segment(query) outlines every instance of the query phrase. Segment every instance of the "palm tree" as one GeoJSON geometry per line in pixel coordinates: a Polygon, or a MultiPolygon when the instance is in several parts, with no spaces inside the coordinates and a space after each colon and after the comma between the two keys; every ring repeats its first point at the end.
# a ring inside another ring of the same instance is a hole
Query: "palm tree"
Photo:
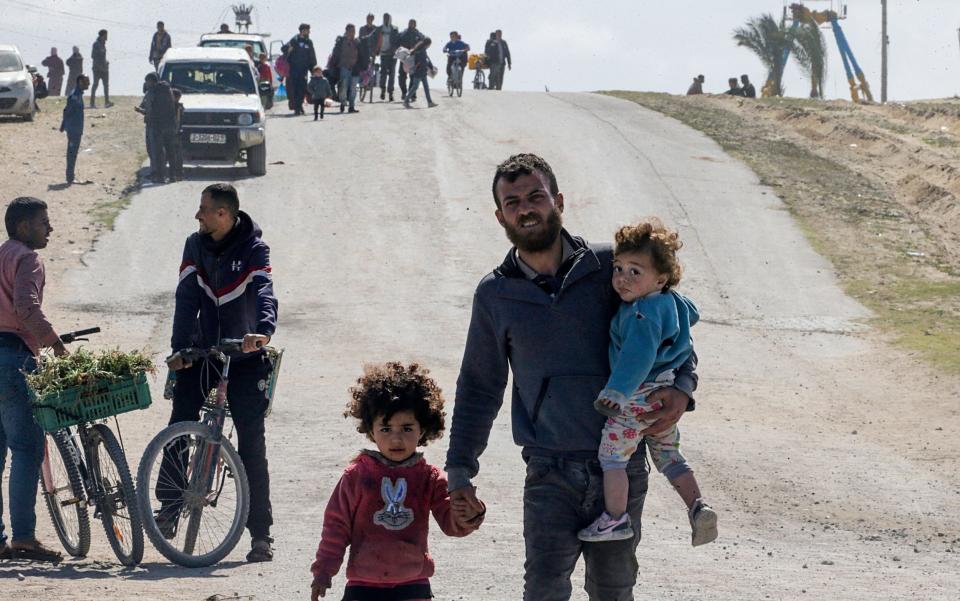
{"type": "Polygon", "coordinates": [[[794,33],[794,56],[803,71],[811,81],[811,98],[823,98],[823,83],[825,79],[827,51],[822,33],[818,25],[811,22],[799,24],[794,33]]]}
{"type": "Polygon", "coordinates": [[[767,13],[759,17],[751,18],[745,26],[734,30],[733,37],[738,46],[742,46],[751,50],[756,54],[768,71],[767,83],[764,87],[764,95],[775,95],[782,96],[784,92],[782,80],[786,57],[793,46],[793,31],[787,27],[783,21],[778,22],[771,14],[767,13]]]}

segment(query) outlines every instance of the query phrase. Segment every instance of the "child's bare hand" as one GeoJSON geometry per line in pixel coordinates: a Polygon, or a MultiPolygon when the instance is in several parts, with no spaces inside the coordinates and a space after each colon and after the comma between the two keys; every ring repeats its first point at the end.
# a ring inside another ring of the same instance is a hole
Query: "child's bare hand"
{"type": "Polygon", "coordinates": [[[321,597],[325,597],[325,594],[328,589],[328,586],[319,584],[314,582],[311,587],[311,601],[317,601],[321,597]]]}

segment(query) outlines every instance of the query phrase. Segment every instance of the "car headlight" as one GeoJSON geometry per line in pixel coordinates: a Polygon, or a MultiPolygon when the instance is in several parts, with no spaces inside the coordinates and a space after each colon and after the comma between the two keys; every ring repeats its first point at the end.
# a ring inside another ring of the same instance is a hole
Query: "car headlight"
{"type": "Polygon", "coordinates": [[[254,120],[254,116],[248,113],[244,113],[239,116],[237,121],[238,125],[244,126],[248,126],[253,124],[254,120]]]}

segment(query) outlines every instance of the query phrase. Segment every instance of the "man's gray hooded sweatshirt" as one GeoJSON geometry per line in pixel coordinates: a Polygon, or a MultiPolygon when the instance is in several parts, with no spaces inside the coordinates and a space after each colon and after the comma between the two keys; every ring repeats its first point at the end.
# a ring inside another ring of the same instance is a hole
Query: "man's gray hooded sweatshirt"
{"type": "MultiPolygon", "coordinates": [[[[554,279],[540,276],[535,280],[526,277],[512,248],[501,266],[482,279],[476,290],[464,356],[458,380],[446,467],[450,491],[467,486],[480,469],[478,459],[486,447],[492,425],[501,407],[510,367],[513,373],[512,408],[513,435],[515,443],[523,448],[523,456],[542,455],[579,460],[595,459],[605,418],[592,405],[611,373],[608,355],[610,322],[621,302],[611,285],[613,253],[610,245],[593,245],[562,231],[570,252],[554,279]]],[[[693,408],[692,396],[696,386],[696,354],[692,352],[689,359],[679,368],[674,385],[692,398],[688,410],[693,408]]],[[[646,453],[635,453],[634,458],[642,462],[646,453]]]]}

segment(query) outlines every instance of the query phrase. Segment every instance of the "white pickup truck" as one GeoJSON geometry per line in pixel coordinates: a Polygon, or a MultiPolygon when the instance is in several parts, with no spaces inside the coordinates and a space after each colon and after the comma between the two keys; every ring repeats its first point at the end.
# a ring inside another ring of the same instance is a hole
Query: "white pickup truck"
{"type": "Polygon", "coordinates": [[[180,132],[184,161],[203,164],[219,163],[232,166],[238,161],[245,162],[251,175],[264,175],[266,171],[266,112],[261,102],[260,91],[254,66],[243,49],[215,47],[189,47],[168,49],[159,67],[160,78],[182,92],[181,102],[184,108],[180,132]]]}

